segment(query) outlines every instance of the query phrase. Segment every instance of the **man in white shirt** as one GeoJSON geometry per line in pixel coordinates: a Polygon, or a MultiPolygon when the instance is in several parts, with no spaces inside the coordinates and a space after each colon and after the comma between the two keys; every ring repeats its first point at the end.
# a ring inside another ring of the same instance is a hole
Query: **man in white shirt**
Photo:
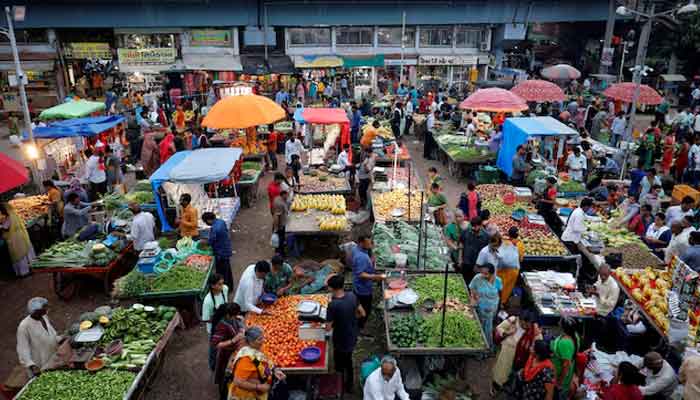
{"type": "Polygon", "coordinates": [[[608,316],[614,309],[618,301],[620,290],[615,280],[610,278],[610,267],[606,263],[600,266],[598,273],[598,279],[595,283],[593,288],[592,293],[597,296],[597,314],[602,317],[608,316]]]}
{"type": "Polygon", "coordinates": [[[266,314],[267,312],[256,306],[259,302],[260,297],[263,293],[263,288],[264,280],[271,268],[268,262],[263,260],[248,266],[243,273],[234,297],[234,302],[240,306],[242,312],[253,312],[257,314],[266,314]]]}
{"type": "Polygon", "coordinates": [[[475,135],[477,130],[475,125],[474,122],[471,117],[470,117],[466,119],[466,123],[465,134],[467,138],[471,138],[475,135]]]}
{"type": "Polygon", "coordinates": [[[593,206],[593,202],[591,198],[584,198],[581,202],[579,207],[576,208],[570,215],[568,219],[564,230],[561,239],[566,242],[572,242],[576,244],[580,242],[582,234],[586,231],[585,220],[586,212],[593,206]]]}
{"type": "Polygon", "coordinates": [[[688,157],[688,163],[689,161],[688,169],[691,173],[691,179],[693,187],[697,187],[698,183],[700,179],[700,136],[696,136],[694,144],[690,147],[688,157]]]}
{"type": "Polygon", "coordinates": [[[696,135],[700,134],[700,111],[698,111],[697,108],[694,114],[694,119],[692,128],[694,132],[696,135]]]}
{"type": "Polygon", "coordinates": [[[696,87],[691,93],[691,108],[693,108],[699,105],[700,103],[700,87],[696,87]]]}
{"type": "Polygon", "coordinates": [[[674,256],[681,257],[690,246],[689,241],[690,232],[696,231],[695,230],[686,218],[682,218],[680,221],[676,221],[671,225],[672,237],[667,248],[664,251],[664,262],[669,263],[674,256]]]}
{"type": "Polygon", "coordinates": [[[660,354],[656,352],[649,352],[644,357],[644,368],[642,372],[646,372],[646,386],[640,386],[640,391],[645,398],[670,398],[678,384],[678,380],[675,372],[668,362],[664,360],[660,354]]]}
{"type": "Polygon", "coordinates": [[[625,133],[626,127],[626,120],[623,112],[618,112],[616,116],[613,120],[610,128],[612,133],[611,142],[611,147],[617,147],[618,142],[619,142],[625,133]]]}
{"type": "Polygon", "coordinates": [[[93,154],[90,150],[85,150],[89,155],[85,167],[84,179],[88,180],[90,185],[90,199],[93,201],[97,200],[97,195],[106,193],[106,172],[102,161],[97,153],[93,154]]]}
{"type": "Polygon", "coordinates": [[[679,205],[669,207],[666,211],[667,226],[671,226],[675,222],[679,222],[684,219],[685,216],[693,216],[693,211],[692,209],[695,203],[694,199],[690,196],[686,196],[681,200],[681,204],[679,205]]]}
{"type": "Polygon", "coordinates": [[[304,148],[300,140],[294,134],[285,144],[285,157],[288,167],[291,163],[292,159],[292,155],[297,154],[300,158],[304,148]]]}
{"type": "Polygon", "coordinates": [[[48,303],[47,299],[40,297],[36,297],[29,300],[27,310],[29,315],[21,321],[17,329],[17,343],[16,348],[20,364],[26,368],[30,377],[38,375],[50,362],[54,356],[62,338],[58,336],[47,315],[48,303]]]}
{"type": "Polygon", "coordinates": [[[140,252],[144,247],[145,244],[155,240],[154,229],[155,231],[155,221],[153,216],[151,213],[142,211],[139,204],[135,202],[130,202],[128,206],[134,216],[132,221],[130,233],[127,238],[133,241],[133,246],[135,250],[140,252]]]}
{"type": "Polygon", "coordinates": [[[409,400],[409,396],[405,389],[402,381],[401,374],[396,361],[392,356],[388,355],[382,359],[381,366],[371,373],[366,380],[363,391],[363,400],[392,400],[396,399],[405,400],[409,400]]]}
{"type": "Polygon", "coordinates": [[[581,182],[583,181],[584,172],[587,168],[587,160],[585,156],[581,153],[581,149],[578,146],[574,148],[573,153],[569,154],[566,161],[566,165],[568,168],[571,179],[581,182]]]}
{"type": "Polygon", "coordinates": [[[430,114],[432,114],[439,110],[439,107],[437,102],[433,99],[433,100],[430,106],[430,114]]]}
{"type": "Polygon", "coordinates": [[[343,172],[348,166],[349,164],[348,158],[349,146],[347,143],[343,145],[343,148],[341,152],[338,156],[336,162],[340,167],[343,172]]]}

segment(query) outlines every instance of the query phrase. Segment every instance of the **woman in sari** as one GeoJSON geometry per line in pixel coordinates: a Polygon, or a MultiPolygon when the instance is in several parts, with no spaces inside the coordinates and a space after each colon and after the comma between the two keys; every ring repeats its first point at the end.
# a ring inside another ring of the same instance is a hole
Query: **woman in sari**
{"type": "Polygon", "coordinates": [[[285,374],[277,368],[275,368],[272,362],[261,350],[264,340],[263,332],[261,328],[257,327],[250,327],[244,333],[245,344],[231,360],[229,366],[233,377],[233,381],[229,387],[228,400],[268,400],[273,384],[273,377],[280,381],[286,378],[285,374]]]}
{"type": "Polygon", "coordinates": [[[496,362],[492,370],[493,387],[492,394],[501,387],[508,381],[512,371],[518,371],[523,368],[533,348],[535,340],[542,340],[542,334],[536,321],[536,314],[526,310],[519,316],[513,314],[496,327],[496,338],[501,338],[501,346],[497,356],[496,362]]]}
{"type": "Polygon", "coordinates": [[[478,266],[480,273],[473,278],[469,286],[472,303],[476,308],[477,314],[482,325],[488,344],[489,348],[493,348],[493,320],[497,312],[500,299],[499,294],[502,287],[501,279],[495,275],[495,268],[493,264],[487,263],[478,266]]]}
{"type": "Polygon", "coordinates": [[[30,273],[30,263],[35,257],[35,253],[23,220],[19,217],[12,206],[8,204],[0,204],[0,231],[3,240],[7,243],[7,247],[9,252],[13,270],[17,277],[27,277],[30,273]]]}
{"type": "Polygon", "coordinates": [[[210,345],[214,350],[215,354],[214,375],[214,383],[219,386],[219,400],[227,400],[227,390],[229,382],[226,378],[225,372],[227,364],[232,355],[236,353],[243,343],[244,333],[244,323],[239,319],[240,307],[237,303],[226,303],[219,305],[215,312],[212,319],[212,326],[214,327],[211,334],[210,345]]]}
{"type": "Polygon", "coordinates": [[[670,133],[666,135],[663,141],[663,155],[661,165],[662,170],[664,175],[666,176],[670,175],[670,172],[673,161],[673,157],[675,149],[675,138],[673,134],[670,133]]]}
{"type": "Polygon", "coordinates": [[[175,146],[175,135],[169,131],[162,140],[159,144],[160,164],[165,163],[177,150],[175,146]]]}
{"type": "Polygon", "coordinates": [[[529,357],[524,367],[519,373],[519,384],[517,388],[519,393],[518,399],[529,400],[554,400],[554,366],[550,358],[551,353],[546,343],[542,340],[537,340],[534,344],[534,351],[529,357]]]}
{"type": "Polygon", "coordinates": [[[685,170],[688,164],[688,155],[690,146],[685,136],[681,136],[679,142],[680,145],[676,154],[675,169],[675,183],[682,183],[685,170]]]}
{"type": "Polygon", "coordinates": [[[149,176],[158,169],[160,163],[159,146],[156,141],[154,132],[145,134],[140,157],[142,166],[146,175],[149,176]]]}

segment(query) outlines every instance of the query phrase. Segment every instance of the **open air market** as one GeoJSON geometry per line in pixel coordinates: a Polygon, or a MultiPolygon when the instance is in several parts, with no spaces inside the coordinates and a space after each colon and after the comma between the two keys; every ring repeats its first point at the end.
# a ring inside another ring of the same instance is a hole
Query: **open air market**
{"type": "Polygon", "coordinates": [[[0,321],[0,399],[34,400],[207,399],[233,400],[334,399],[399,400],[700,400],[700,6],[692,0],[492,1],[459,0],[251,1],[198,0],[158,1],[36,0],[5,5],[0,30],[0,222],[0,321]]]}

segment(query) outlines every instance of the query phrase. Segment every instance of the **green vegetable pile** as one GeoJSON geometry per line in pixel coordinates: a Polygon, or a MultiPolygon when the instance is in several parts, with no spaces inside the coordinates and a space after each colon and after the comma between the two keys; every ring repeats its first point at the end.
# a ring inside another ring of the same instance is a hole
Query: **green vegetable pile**
{"type": "Polygon", "coordinates": [[[133,201],[139,204],[148,204],[154,202],[154,197],[153,192],[149,190],[150,191],[133,191],[128,193],[125,197],[129,202],[133,201]]]}
{"type": "Polygon", "coordinates": [[[582,183],[572,180],[567,181],[569,182],[560,182],[558,185],[558,191],[563,192],[584,192],[586,191],[584,186],[582,183]]]}
{"type": "Polygon", "coordinates": [[[464,135],[456,135],[447,134],[439,136],[434,139],[439,143],[445,146],[449,145],[466,146],[468,143],[468,138],[464,135]]]}
{"type": "MultiPolygon", "coordinates": [[[[409,283],[409,287],[416,291],[419,296],[418,303],[421,304],[427,299],[432,299],[436,301],[442,301],[444,284],[444,275],[426,275],[418,277],[409,283]]],[[[448,278],[447,291],[447,298],[457,300],[465,304],[469,304],[469,297],[465,287],[464,282],[461,276],[454,276],[450,275],[448,278]]]]}
{"type": "Polygon", "coordinates": [[[167,272],[159,275],[153,280],[151,287],[151,292],[158,292],[196,289],[202,286],[207,274],[206,272],[202,272],[182,265],[176,265],[167,272]]]}
{"type": "Polygon", "coordinates": [[[251,169],[259,171],[262,169],[262,165],[260,162],[252,161],[246,161],[242,163],[241,170],[246,170],[251,169]]]}
{"type": "Polygon", "coordinates": [[[160,306],[152,311],[146,311],[145,307],[142,306],[137,308],[118,308],[113,311],[110,320],[100,341],[101,344],[106,345],[117,339],[121,339],[124,345],[135,341],[148,340],[157,341],[163,334],[168,324],[175,314],[175,307],[160,306]]]}
{"type": "Polygon", "coordinates": [[[103,370],[93,373],[82,370],[71,370],[67,371],[50,371],[42,373],[39,377],[32,381],[27,388],[18,399],[25,400],[78,400],[89,399],[112,400],[122,400],[125,394],[129,389],[136,375],[132,372],[124,371],[103,370]]]}
{"type": "Polygon", "coordinates": [[[32,262],[32,268],[69,267],[80,267],[86,265],[89,261],[86,252],[86,244],[72,240],[65,241],[56,243],[47,249],[32,262]]]}
{"type": "Polygon", "coordinates": [[[469,389],[469,385],[467,381],[454,375],[448,375],[444,377],[436,374],[433,377],[433,381],[424,383],[423,390],[422,399],[427,400],[437,400],[441,399],[460,400],[472,400],[473,397],[469,389]]]}
{"type": "Polygon", "coordinates": [[[122,195],[115,192],[111,193],[102,195],[100,199],[102,200],[105,210],[110,211],[116,210],[122,208],[124,208],[127,204],[127,199],[122,195]]]}
{"type": "Polygon", "coordinates": [[[400,348],[407,348],[414,347],[419,343],[426,343],[428,339],[423,328],[423,318],[416,314],[411,314],[404,316],[397,316],[392,318],[389,330],[390,339],[393,344],[400,348]]]}
{"type": "MultiPolygon", "coordinates": [[[[449,347],[472,348],[476,349],[484,347],[484,343],[479,322],[473,319],[467,318],[463,313],[454,311],[448,311],[445,313],[444,346],[449,347]]],[[[425,317],[423,326],[424,334],[427,338],[427,347],[436,347],[440,345],[442,313],[436,313],[425,317]]]]}
{"type": "MultiPolygon", "coordinates": [[[[375,244],[376,265],[381,268],[393,267],[395,265],[392,247],[396,246],[400,247],[400,252],[407,255],[407,268],[416,270],[418,263],[418,252],[419,226],[413,226],[401,220],[393,224],[375,224],[373,230],[373,237],[375,244]]],[[[421,260],[421,269],[432,270],[442,270],[449,261],[449,254],[448,249],[442,237],[440,228],[433,224],[427,224],[427,248],[425,260],[421,260]]]]}
{"type": "Polygon", "coordinates": [[[152,187],[150,181],[148,180],[139,180],[141,181],[137,181],[135,185],[133,186],[131,190],[135,192],[140,191],[152,191],[152,187]]]}
{"type": "Polygon", "coordinates": [[[150,287],[150,281],[144,274],[135,269],[116,282],[115,283],[115,288],[118,294],[125,297],[135,297],[140,295],[149,291],[150,287]]]}
{"type": "Polygon", "coordinates": [[[473,147],[467,147],[461,146],[451,145],[446,147],[446,151],[449,156],[456,161],[470,161],[482,157],[481,151],[473,147]]]}
{"type": "Polygon", "coordinates": [[[503,203],[501,199],[483,199],[482,202],[482,209],[488,209],[492,215],[501,215],[510,217],[514,211],[521,208],[527,210],[529,206],[525,203],[517,202],[512,205],[507,205],[503,203]]]}
{"type": "Polygon", "coordinates": [[[157,344],[153,339],[143,339],[141,340],[132,341],[122,346],[122,352],[111,356],[104,354],[101,357],[104,362],[106,367],[114,369],[139,369],[145,365],[149,354],[157,344]]]}

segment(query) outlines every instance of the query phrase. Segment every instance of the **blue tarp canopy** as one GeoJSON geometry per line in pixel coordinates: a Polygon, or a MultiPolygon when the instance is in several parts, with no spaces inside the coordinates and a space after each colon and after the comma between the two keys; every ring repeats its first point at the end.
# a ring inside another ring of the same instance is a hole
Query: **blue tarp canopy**
{"type": "Polygon", "coordinates": [[[160,200],[159,189],[164,182],[169,182],[187,184],[202,184],[220,181],[226,178],[242,155],[242,150],[238,148],[207,148],[194,151],[181,151],[175,153],[149,177],[156,201],[157,211],[162,223],[162,231],[169,231],[173,229],[168,223],[160,200]]]}
{"type": "MultiPolygon", "coordinates": [[[[111,116],[89,117],[57,121],[45,126],[36,127],[33,131],[34,138],[39,139],[54,139],[70,137],[89,137],[97,135],[125,121],[125,117],[118,115],[111,116]]],[[[28,139],[28,132],[24,131],[23,134],[24,139],[28,139]]]]}
{"type": "Polygon", "coordinates": [[[551,117],[548,116],[544,117],[531,117],[507,118],[503,125],[503,143],[500,148],[497,160],[497,166],[510,177],[512,173],[512,160],[518,146],[527,142],[528,138],[532,136],[551,136],[574,135],[578,134],[577,131],[551,117]]]}

